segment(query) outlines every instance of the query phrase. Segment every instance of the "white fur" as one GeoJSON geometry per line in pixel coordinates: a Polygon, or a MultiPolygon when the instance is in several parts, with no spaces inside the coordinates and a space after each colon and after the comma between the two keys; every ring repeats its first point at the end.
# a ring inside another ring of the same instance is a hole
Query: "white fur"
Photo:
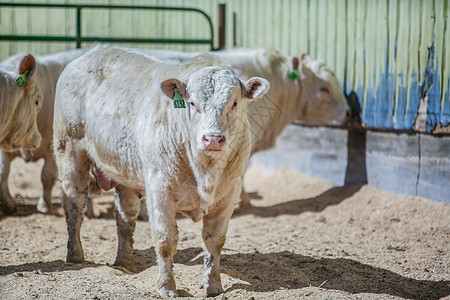
{"type": "Polygon", "coordinates": [[[35,74],[29,75],[27,84],[23,87],[19,87],[16,83],[16,79],[19,75],[19,64],[12,68],[4,62],[0,64],[0,149],[11,151],[21,148],[33,149],[39,146],[41,139],[37,126],[36,121],[37,114],[42,106],[42,94],[35,82],[35,74]]]}
{"type": "Polygon", "coordinates": [[[61,75],[56,89],[54,129],[54,150],[64,193],[64,206],[69,235],[67,261],[84,262],[84,255],[79,237],[82,215],[82,209],[88,190],[88,172],[93,165],[119,184],[116,190],[116,215],[119,237],[119,245],[115,264],[134,269],[132,238],[139,205],[137,191],[146,190],[149,217],[156,246],[159,267],[158,288],[161,294],[171,297],[177,293],[171,266],[178,239],[175,218],[177,210],[197,221],[203,218],[203,233],[206,255],[209,259],[205,263],[204,289],[207,296],[221,293],[219,258],[225,238],[228,222],[239,194],[242,176],[250,153],[250,133],[246,112],[248,100],[264,93],[269,85],[265,79],[253,78],[243,85],[232,71],[219,66],[222,62],[207,54],[198,57],[179,65],[158,62],[133,50],[101,46],[94,49],[68,65],[61,75]],[[201,137],[207,134],[226,136],[226,143],[221,151],[206,151],[201,137]],[[188,102],[194,101],[196,106],[183,109],[174,108],[172,100],[167,97],[173,90],[173,82],[188,102]],[[239,104],[233,109],[235,99],[239,104]]]}
{"type": "MultiPolygon", "coordinates": [[[[240,78],[247,79],[254,76],[259,76],[265,78],[270,82],[271,88],[262,100],[251,104],[248,110],[248,115],[251,127],[253,144],[252,153],[271,148],[275,145],[275,140],[288,123],[298,120],[309,125],[326,125],[332,123],[341,123],[346,121],[349,108],[336,76],[322,61],[313,60],[304,54],[299,62],[300,80],[294,81],[287,76],[293,70],[292,63],[292,57],[284,56],[276,51],[260,49],[258,50],[235,49],[210,53],[228,62],[240,78]]],[[[151,55],[170,62],[182,62],[199,54],[165,50],[142,50],[151,55]]]]}
{"type": "MultiPolygon", "coordinates": [[[[42,137],[39,147],[33,150],[20,149],[20,151],[8,152],[0,149],[0,176],[1,180],[0,193],[0,202],[6,204],[9,209],[15,210],[15,203],[9,192],[8,183],[8,179],[11,161],[17,157],[21,157],[26,161],[36,161],[43,158],[45,162],[41,176],[44,192],[43,196],[39,199],[38,210],[42,212],[53,212],[51,201],[51,191],[57,176],[57,171],[51,147],[53,135],[52,122],[53,124],[53,113],[54,99],[56,84],[60,74],[67,63],[80,56],[85,52],[82,50],[72,50],[44,56],[35,56],[37,67],[36,72],[33,76],[36,83],[36,93],[42,96],[43,98],[40,104],[42,108],[37,115],[37,127],[42,137]]],[[[1,66],[13,70],[18,70],[21,62],[25,54],[17,54],[7,59],[1,63],[1,66]]],[[[5,92],[9,98],[14,98],[14,94],[19,87],[14,87],[14,89],[6,89],[5,92]]],[[[34,102],[31,102],[34,107],[34,102]]]]}
{"type": "MultiPolygon", "coordinates": [[[[332,123],[341,123],[346,121],[350,110],[335,74],[321,61],[313,60],[306,55],[302,55],[299,64],[300,80],[294,81],[287,76],[293,69],[292,57],[284,56],[273,50],[256,50],[235,49],[231,50],[212,52],[210,53],[228,62],[240,78],[247,79],[253,76],[258,76],[268,79],[271,89],[260,101],[249,103],[248,114],[252,136],[252,153],[273,148],[278,136],[288,124],[296,120],[301,120],[304,124],[315,125],[326,125],[332,123]]],[[[163,50],[144,50],[148,54],[172,63],[185,61],[198,54],[192,53],[163,50]]],[[[249,198],[242,188],[241,201],[240,206],[249,205],[249,198]]]]}

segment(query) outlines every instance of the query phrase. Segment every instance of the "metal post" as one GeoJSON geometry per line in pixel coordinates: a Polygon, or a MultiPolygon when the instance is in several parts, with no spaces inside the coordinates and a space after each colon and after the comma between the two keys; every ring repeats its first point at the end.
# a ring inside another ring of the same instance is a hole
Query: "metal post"
{"type": "Polygon", "coordinates": [[[215,50],[221,50],[225,48],[225,29],[226,9],[226,5],[224,4],[219,4],[219,14],[218,23],[219,35],[219,44],[217,49],[215,50]]]}
{"type": "Polygon", "coordinates": [[[77,7],[76,10],[76,47],[77,49],[81,48],[81,7],[77,7]]]}
{"type": "Polygon", "coordinates": [[[236,47],[237,45],[237,13],[235,12],[233,12],[233,47],[236,47]]]}

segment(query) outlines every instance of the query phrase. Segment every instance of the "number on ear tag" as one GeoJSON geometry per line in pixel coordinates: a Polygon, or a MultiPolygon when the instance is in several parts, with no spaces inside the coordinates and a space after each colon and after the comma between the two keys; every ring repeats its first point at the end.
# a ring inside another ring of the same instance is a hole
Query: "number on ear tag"
{"type": "Polygon", "coordinates": [[[179,93],[176,87],[174,90],[174,99],[173,97],[174,107],[177,108],[186,108],[185,102],[183,98],[179,93]]]}
{"type": "Polygon", "coordinates": [[[16,84],[20,87],[22,87],[26,85],[27,81],[27,75],[29,71],[30,70],[26,70],[23,74],[20,74],[16,80],[16,84]]]}

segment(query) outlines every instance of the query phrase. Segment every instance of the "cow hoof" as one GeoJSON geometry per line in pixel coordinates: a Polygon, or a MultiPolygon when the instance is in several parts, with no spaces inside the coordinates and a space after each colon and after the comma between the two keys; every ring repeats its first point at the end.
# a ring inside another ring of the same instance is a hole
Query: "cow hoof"
{"type": "Polygon", "coordinates": [[[134,261],[126,260],[119,260],[117,258],[113,265],[119,267],[123,268],[130,272],[135,273],[136,273],[136,269],[134,261]]]}
{"type": "Polygon", "coordinates": [[[163,287],[161,288],[160,288],[158,292],[159,292],[160,296],[162,296],[164,298],[173,298],[178,297],[178,294],[176,290],[171,289],[167,287],[163,287]]]}
{"type": "Polygon", "coordinates": [[[47,214],[49,211],[49,209],[45,202],[43,198],[41,198],[43,197],[39,198],[38,202],[37,207],[38,212],[45,214],[47,214]]]}
{"type": "Polygon", "coordinates": [[[81,264],[85,262],[84,256],[74,255],[67,255],[67,257],[66,261],[69,263],[81,264]]]}
{"type": "Polygon", "coordinates": [[[224,292],[223,288],[219,285],[216,285],[212,284],[208,286],[207,286],[205,290],[205,297],[214,297],[219,295],[223,293],[224,292]]]}
{"type": "Polygon", "coordinates": [[[9,203],[0,202],[0,210],[4,213],[2,214],[9,215],[16,215],[17,211],[17,208],[15,202],[9,203]]]}

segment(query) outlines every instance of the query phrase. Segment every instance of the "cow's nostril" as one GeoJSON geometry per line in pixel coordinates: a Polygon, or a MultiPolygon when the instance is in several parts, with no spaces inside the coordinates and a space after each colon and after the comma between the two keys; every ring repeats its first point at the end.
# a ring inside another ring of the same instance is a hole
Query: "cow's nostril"
{"type": "Polygon", "coordinates": [[[225,136],[213,136],[205,135],[202,137],[202,141],[206,148],[204,149],[209,150],[211,150],[216,151],[221,150],[224,145],[226,141],[226,140],[225,136]]]}

